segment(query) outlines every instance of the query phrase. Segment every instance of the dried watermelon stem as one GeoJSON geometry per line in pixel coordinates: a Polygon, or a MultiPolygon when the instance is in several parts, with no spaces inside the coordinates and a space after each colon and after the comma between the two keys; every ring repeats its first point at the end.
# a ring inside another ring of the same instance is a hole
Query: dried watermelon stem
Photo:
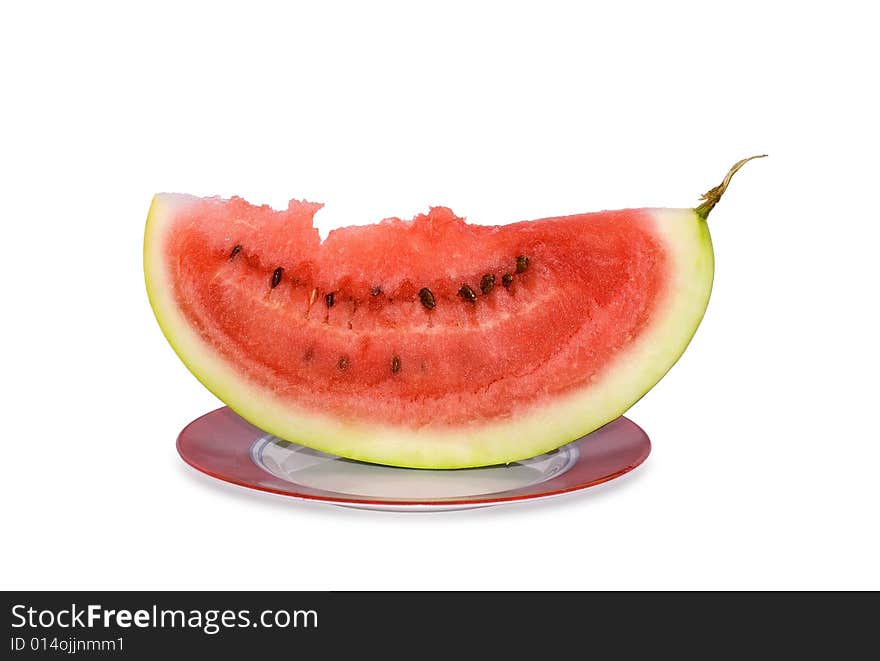
{"type": "Polygon", "coordinates": [[[701,218],[706,219],[710,212],[719,201],[727,189],[732,178],[744,164],[754,159],[766,157],[768,154],[762,154],[749,157],[741,160],[733,165],[721,183],[704,194],[699,198],[705,201],[694,209],[701,218]]]}

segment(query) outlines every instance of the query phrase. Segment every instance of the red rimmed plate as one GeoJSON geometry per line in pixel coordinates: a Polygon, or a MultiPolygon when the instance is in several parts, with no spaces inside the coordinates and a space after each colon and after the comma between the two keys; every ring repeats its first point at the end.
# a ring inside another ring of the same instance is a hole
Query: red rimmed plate
{"type": "Polygon", "coordinates": [[[365,509],[418,511],[464,509],[547,498],[588,488],[624,475],[642,463],[651,451],[650,440],[643,430],[627,418],[621,417],[605,426],[550,453],[506,465],[450,470],[411,469],[371,464],[342,458],[279,439],[262,431],[224,407],[202,416],[185,427],[177,439],[178,454],[192,467],[215,478],[248,488],[296,498],[365,509]]]}

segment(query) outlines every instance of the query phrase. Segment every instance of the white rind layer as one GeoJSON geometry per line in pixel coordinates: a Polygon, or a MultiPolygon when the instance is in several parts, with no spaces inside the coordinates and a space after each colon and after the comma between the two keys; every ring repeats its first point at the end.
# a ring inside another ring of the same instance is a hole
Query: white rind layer
{"type": "Polygon", "coordinates": [[[684,351],[703,317],[710,295],[714,271],[713,251],[707,223],[691,209],[649,209],[657,234],[668,250],[670,279],[648,327],[604,369],[597,381],[509,418],[452,429],[414,428],[382,425],[367,421],[347,421],[299,408],[275,398],[271,390],[244,379],[195,332],[174,301],[174,289],[164,260],[166,232],[180,207],[198,198],[180,195],[157,195],[152,202],[145,233],[144,264],[148,295],[160,327],[182,361],[204,385],[234,411],[267,432],[335,455],[377,463],[418,468],[458,468],[511,462],[545,453],[596,429],[620,416],[663,377],[684,351]]]}

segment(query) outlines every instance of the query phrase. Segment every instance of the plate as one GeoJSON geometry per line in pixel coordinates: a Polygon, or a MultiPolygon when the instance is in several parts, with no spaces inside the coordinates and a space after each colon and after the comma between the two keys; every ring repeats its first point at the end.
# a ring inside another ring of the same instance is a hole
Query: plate
{"type": "Polygon", "coordinates": [[[487,467],[444,470],[413,469],[372,464],[343,458],[280,439],[259,429],[225,407],[202,416],[185,427],[178,437],[177,449],[184,461],[199,471],[223,481],[256,490],[300,499],[356,508],[399,511],[454,510],[544,499],[584,489],[612,480],[633,470],[647,458],[651,448],[650,439],[640,427],[625,417],[620,417],[605,426],[554,451],[526,460],[487,467]]]}

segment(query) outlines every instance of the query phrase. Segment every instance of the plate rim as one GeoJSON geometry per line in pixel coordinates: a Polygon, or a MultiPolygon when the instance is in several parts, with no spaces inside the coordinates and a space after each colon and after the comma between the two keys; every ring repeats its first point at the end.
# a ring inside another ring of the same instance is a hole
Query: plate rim
{"type": "MultiPolygon", "coordinates": [[[[208,417],[216,415],[225,410],[237,416],[229,407],[221,406],[192,420],[178,434],[175,446],[179,456],[188,466],[200,473],[225,483],[234,485],[248,490],[301,500],[363,509],[382,510],[420,508],[420,511],[473,508],[550,498],[580,491],[607,483],[633,471],[646,461],[652,450],[652,444],[647,434],[637,423],[622,415],[607,424],[622,420],[631,425],[643,436],[645,450],[636,460],[618,470],[595,479],[556,489],[542,489],[539,493],[512,494],[508,491],[495,492],[500,495],[487,494],[485,498],[455,497],[447,499],[402,499],[388,500],[353,496],[333,496],[300,492],[256,484],[200,466],[188,457],[182,446],[188,430],[208,417]]],[[[281,479],[252,462],[250,448],[263,437],[257,436],[248,443],[244,453],[253,466],[276,479],[281,479]]],[[[539,484],[549,485],[564,476],[567,472],[539,484]]],[[[295,489],[298,485],[294,482],[288,482],[295,489]]],[[[581,442],[587,435],[571,443],[581,442]]]]}

